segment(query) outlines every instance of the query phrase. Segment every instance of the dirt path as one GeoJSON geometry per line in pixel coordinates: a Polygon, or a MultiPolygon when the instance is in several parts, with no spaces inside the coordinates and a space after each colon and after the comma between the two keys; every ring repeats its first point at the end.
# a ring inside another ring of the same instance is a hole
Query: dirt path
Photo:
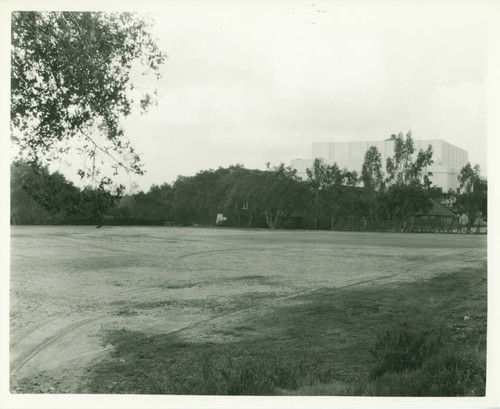
{"type": "Polygon", "coordinates": [[[46,393],[85,392],[85,375],[90,365],[112,353],[114,347],[102,343],[104,330],[124,328],[148,333],[181,334],[191,339],[204,336],[207,329],[242,322],[265,313],[280,304],[294,302],[299,296],[333,287],[382,284],[396,280],[414,280],[432,276],[485,258],[485,249],[473,242],[458,247],[454,240],[449,247],[435,249],[434,243],[428,244],[424,253],[418,245],[413,248],[387,246],[382,252],[376,245],[354,247],[341,236],[336,241],[323,243],[312,234],[303,239],[295,233],[276,238],[265,232],[210,232],[185,229],[174,230],[118,228],[96,233],[89,228],[67,228],[13,229],[12,238],[10,362],[12,392],[46,393]]]}

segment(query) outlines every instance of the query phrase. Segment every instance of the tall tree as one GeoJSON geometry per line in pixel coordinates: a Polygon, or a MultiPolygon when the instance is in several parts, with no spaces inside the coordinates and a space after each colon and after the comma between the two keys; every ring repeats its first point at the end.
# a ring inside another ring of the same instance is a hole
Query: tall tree
{"type": "Polygon", "coordinates": [[[342,210],[341,215],[348,218],[355,219],[358,215],[356,209],[359,208],[360,198],[356,188],[359,182],[359,177],[357,171],[349,171],[348,169],[344,168],[341,173],[342,177],[342,184],[341,195],[339,195],[340,202],[342,210]]]}
{"type": "Polygon", "coordinates": [[[398,183],[407,184],[413,181],[423,184],[429,184],[428,177],[432,175],[425,170],[434,162],[432,160],[433,150],[430,144],[425,151],[421,149],[415,157],[416,150],[413,141],[411,131],[409,131],[405,138],[401,132],[397,135],[391,135],[391,138],[394,142],[394,156],[386,159],[387,183],[398,183]]]}
{"type": "Polygon", "coordinates": [[[264,213],[266,222],[269,228],[273,230],[278,228],[280,218],[285,218],[291,215],[295,211],[300,211],[305,207],[308,195],[305,184],[296,176],[296,170],[281,163],[279,166],[271,168],[269,165],[267,170],[256,174],[258,176],[254,180],[252,196],[252,203],[257,203],[257,207],[261,209],[264,213]]]}
{"type": "MultiPolygon", "coordinates": [[[[90,165],[77,171],[80,176],[94,181],[94,186],[109,187],[106,176],[101,175],[102,162],[109,161],[115,175],[120,168],[142,175],[143,169],[140,160],[125,134],[120,121],[132,112],[133,100],[132,66],[137,60],[158,78],[165,56],[158,48],[151,34],[151,22],[135,14],[127,13],[80,12],[30,12],[20,11],[12,13],[11,92],[11,134],[23,157],[33,163],[41,163],[60,158],[68,152],[82,156],[90,165]]],[[[154,95],[146,94],[139,101],[140,109],[145,110],[154,102],[154,95]]]]}
{"type": "Polygon", "coordinates": [[[478,220],[478,226],[477,231],[479,231],[479,221],[482,217],[487,218],[487,185],[486,181],[482,180],[480,176],[480,167],[476,164],[473,168],[469,162],[461,170],[458,179],[460,186],[460,194],[458,195],[456,204],[459,212],[467,215],[467,233],[471,233],[471,228],[478,220]]]}
{"type": "Polygon", "coordinates": [[[362,167],[361,175],[360,179],[364,186],[365,191],[368,197],[369,211],[371,219],[375,216],[375,207],[377,200],[377,193],[384,189],[384,180],[382,163],[381,154],[375,146],[371,146],[366,153],[362,167]]]}
{"type": "Polygon", "coordinates": [[[215,223],[217,211],[219,206],[217,194],[218,182],[218,174],[212,170],[204,170],[191,177],[178,177],[174,184],[174,206],[176,218],[182,224],[190,224],[192,223],[204,225],[210,225],[215,223]]]}
{"type": "Polygon", "coordinates": [[[325,172],[325,183],[323,191],[324,195],[325,211],[330,223],[330,229],[333,230],[337,220],[342,211],[342,186],[344,182],[344,173],[335,163],[327,166],[325,172]]]}
{"type": "Polygon", "coordinates": [[[306,168],[307,180],[312,197],[312,211],[314,227],[315,231],[317,228],[318,220],[324,212],[325,204],[325,191],[328,187],[328,164],[327,166],[321,158],[315,158],[312,168],[306,168]]]}
{"type": "Polygon", "coordinates": [[[433,162],[432,158],[433,150],[431,144],[424,150],[416,151],[411,132],[407,132],[406,139],[401,132],[397,135],[391,135],[391,138],[394,142],[394,155],[386,160],[386,169],[387,177],[385,181],[388,187],[382,199],[385,203],[392,218],[396,220],[399,224],[399,228],[404,230],[411,229],[416,212],[426,213],[431,207],[431,199],[428,190],[431,184],[429,178],[430,174],[427,169],[433,162]],[[408,228],[408,220],[411,220],[411,224],[408,228]]]}
{"type": "Polygon", "coordinates": [[[412,230],[413,226],[414,218],[417,213],[427,213],[432,207],[431,198],[428,190],[423,187],[415,181],[411,181],[406,184],[401,183],[390,185],[384,193],[382,199],[385,203],[392,219],[397,223],[397,228],[404,231],[408,230],[412,230]]]}
{"type": "Polygon", "coordinates": [[[222,198],[221,202],[224,212],[233,216],[236,220],[235,225],[241,226],[244,218],[246,218],[247,225],[251,226],[252,218],[252,210],[249,206],[248,200],[249,182],[248,184],[250,171],[246,169],[240,163],[233,166],[229,166],[219,180],[219,189],[218,196],[222,198]]]}

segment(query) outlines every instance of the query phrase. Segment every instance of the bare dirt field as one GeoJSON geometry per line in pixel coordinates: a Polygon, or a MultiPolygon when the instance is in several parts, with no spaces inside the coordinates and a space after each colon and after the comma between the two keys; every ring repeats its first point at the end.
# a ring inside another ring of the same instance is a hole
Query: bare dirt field
{"type": "Polygon", "coordinates": [[[86,378],[92,366],[110,356],[116,346],[106,343],[103,333],[115,330],[135,331],[148,335],[174,334],[193,343],[209,340],[213,343],[229,342],[236,337],[251,336],[258,326],[244,331],[245,325],[273,309],[300,302],[302,296],[329,288],[384,286],[391,283],[418,281],[468,268],[474,269],[486,265],[486,236],[470,235],[278,231],[201,228],[137,227],[83,227],[13,226],[11,231],[10,346],[11,392],[88,393],[86,378]]]}

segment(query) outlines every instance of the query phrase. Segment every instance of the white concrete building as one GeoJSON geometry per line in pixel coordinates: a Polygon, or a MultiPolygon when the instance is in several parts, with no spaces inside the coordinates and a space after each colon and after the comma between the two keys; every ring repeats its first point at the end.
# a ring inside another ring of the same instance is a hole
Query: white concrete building
{"type": "MultiPolygon", "coordinates": [[[[393,155],[394,143],[392,139],[381,141],[351,142],[318,142],[312,144],[312,159],[292,159],[290,165],[297,169],[297,175],[303,178],[307,178],[306,169],[311,168],[315,158],[320,158],[329,164],[335,163],[341,168],[346,168],[349,170],[356,170],[360,175],[365,154],[371,146],[375,146],[381,154],[382,158],[382,163],[384,171],[387,158],[393,155]]],[[[435,186],[441,187],[444,192],[450,189],[456,190],[459,186],[457,177],[462,167],[466,165],[468,161],[468,152],[442,140],[414,140],[414,145],[416,152],[427,149],[428,144],[433,146],[433,163],[427,170],[432,173],[431,180],[435,186]]]]}

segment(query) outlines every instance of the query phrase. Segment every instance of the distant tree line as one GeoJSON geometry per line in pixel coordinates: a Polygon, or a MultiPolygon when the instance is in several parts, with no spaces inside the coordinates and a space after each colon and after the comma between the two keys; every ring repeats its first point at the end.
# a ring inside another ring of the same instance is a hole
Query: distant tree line
{"type": "Polygon", "coordinates": [[[383,166],[380,152],[373,146],[366,152],[361,174],[316,159],[304,179],[297,177],[296,170],[282,164],[272,167],[268,164],[265,170],[247,169],[240,165],[201,171],[191,177],[179,176],[173,184],[152,185],[149,191],[123,195],[121,190],[112,191],[107,184],[80,189],[69,182],[59,173],[50,173],[46,167],[37,167],[18,161],[11,165],[11,223],[16,224],[154,224],[163,225],[166,221],[185,226],[192,225],[215,226],[218,213],[227,218],[219,225],[276,229],[289,227],[314,229],[361,228],[376,225],[395,230],[412,230],[416,216],[427,214],[432,207],[432,199],[441,202],[462,216],[462,222],[468,233],[479,220],[487,218],[487,184],[480,176],[480,167],[467,164],[459,174],[460,192],[443,192],[431,184],[427,167],[432,164],[432,147],[416,152],[411,134],[391,136],[394,141],[394,153],[383,166]]]}
{"type": "Polygon", "coordinates": [[[123,186],[116,188],[111,187],[111,180],[102,178],[96,186],[88,186],[82,189],[77,187],[58,172],[51,173],[46,166],[42,166],[37,163],[22,161],[18,160],[11,164],[11,178],[10,182],[11,198],[11,208],[10,212],[11,224],[54,224],[69,223],[73,220],[86,220],[89,224],[100,223],[120,201],[123,186]]]}

